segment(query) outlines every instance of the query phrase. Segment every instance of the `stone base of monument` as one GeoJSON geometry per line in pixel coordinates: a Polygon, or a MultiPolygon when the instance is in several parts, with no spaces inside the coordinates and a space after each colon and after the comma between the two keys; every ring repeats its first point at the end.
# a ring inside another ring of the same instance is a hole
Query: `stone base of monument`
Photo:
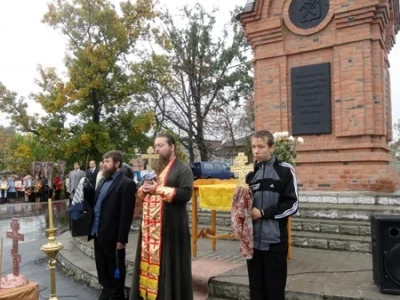
{"type": "MultiPolygon", "coordinates": [[[[295,247],[312,248],[332,250],[360,252],[368,253],[371,252],[371,233],[370,216],[373,214],[380,214],[399,215],[400,220],[400,196],[392,193],[352,192],[343,192],[299,191],[299,207],[298,211],[292,218],[292,245],[295,247]]],[[[217,212],[216,217],[217,229],[217,233],[221,234],[225,233],[232,232],[230,212],[217,212]]],[[[210,227],[211,221],[211,215],[210,211],[201,209],[201,201],[197,198],[199,207],[198,218],[198,229],[210,227]]],[[[191,211],[191,203],[188,203],[188,210],[191,211]]],[[[188,217],[191,218],[191,212],[188,217]]]]}
{"type": "Polygon", "coordinates": [[[20,287],[28,284],[29,282],[28,278],[22,275],[20,275],[16,276],[12,274],[9,274],[1,278],[0,288],[5,289],[20,287]]]}

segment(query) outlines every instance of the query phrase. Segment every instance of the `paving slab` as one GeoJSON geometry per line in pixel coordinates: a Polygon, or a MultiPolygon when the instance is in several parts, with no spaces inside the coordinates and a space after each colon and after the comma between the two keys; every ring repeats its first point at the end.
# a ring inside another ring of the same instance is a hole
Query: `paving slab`
{"type": "MultiPolygon", "coordinates": [[[[372,276],[372,259],[370,254],[343,252],[324,250],[317,250],[298,248],[293,248],[293,259],[288,262],[288,277],[286,293],[288,300],[298,300],[302,299],[313,300],[348,300],[346,299],[378,300],[397,299],[399,296],[380,294],[373,283],[372,276]]],[[[241,295],[240,299],[249,299],[248,290],[248,280],[246,267],[242,266],[223,275],[214,277],[210,281],[209,287],[212,297],[220,297],[224,299],[238,299],[233,295],[241,295]]]]}

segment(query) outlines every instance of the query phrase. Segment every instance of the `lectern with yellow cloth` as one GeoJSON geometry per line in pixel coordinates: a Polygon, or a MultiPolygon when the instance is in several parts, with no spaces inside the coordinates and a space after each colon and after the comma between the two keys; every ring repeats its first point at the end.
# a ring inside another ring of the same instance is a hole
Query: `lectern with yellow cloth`
{"type": "MultiPolygon", "coordinates": [[[[194,184],[194,190],[192,198],[192,253],[193,257],[197,257],[197,242],[199,238],[204,237],[211,239],[211,246],[212,250],[216,250],[216,241],[219,239],[235,239],[234,235],[230,233],[219,235],[216,232],[216,211],[227,212],[231,212],[233,198],[238,186],[249,189],[245,182],[245,174],[250,170],[248,166],[244,165],[248,158],[243,153],[239,153],[238,157],[236,158],[234,167],[231,167],[233,171],[238,173],[238,179],[223,180],[215,179],[204,179],[196,180],[194,184]],[[210,228],[206,228],[198,229],[198,197],[199,199],[199,205],[201,209],[207,210],[211,211],[211,221],[210,228]]],[[[289,245],[288,254],[288,259],[291,259],[292,252],[291,245],[291,221],[289,217],[288,222],[288,241],[289,245]]]]}

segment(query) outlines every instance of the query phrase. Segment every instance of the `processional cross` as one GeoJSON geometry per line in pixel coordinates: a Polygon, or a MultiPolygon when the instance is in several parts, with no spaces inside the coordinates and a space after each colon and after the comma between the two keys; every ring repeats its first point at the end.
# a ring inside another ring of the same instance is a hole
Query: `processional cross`
{"type": "Polygon", "coordinates": [[[239,152],[237,157],[235,158],[234,165],[229,169],[233,172],[237,172],[238,174],[238,186],[242,186],[246,185],[245,180],[246,174],[254,170],[253,166],[251,165],[247,165],[248,159],[244,152],[239,152]]]}
{"type": "Polygon", "coordinates": [[[154,160],[158,160],[159,158],[158,154],[155,154],[154,148],[150,146],[147,150],[147,154],[142,154],[141,157],[143,159],[147,159],[148,161],[147,166],[147,170],[149,171],[153,170],[152,167],[152,161],[154,160]]]}
{"type": "Polygon", "coordinates": [[[21,257],[19,253],[19,247],[18,242],[20,241],[24,241],[24,235],[18,232],[20,228],[20,223],[18,222],[18,218],[12,218],[12,220],[10,224],[11,230],[6,232],[6,237],[10,239],[12,239],[12,244],[11,255],[13,259],[13,275],[17,277],[18,275],[19,277],[19,265],[21,261],[21,257]]]}

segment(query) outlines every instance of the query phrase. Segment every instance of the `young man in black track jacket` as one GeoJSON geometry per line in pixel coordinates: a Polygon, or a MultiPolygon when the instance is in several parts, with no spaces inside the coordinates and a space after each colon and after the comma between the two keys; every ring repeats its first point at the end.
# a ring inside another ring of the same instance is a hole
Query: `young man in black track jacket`
{"type": "Polygon", "coordinates": [[[253,204],[252,213],[254,237],[254,255],[252,259],[247,261],[250,287],[250,300],[284,300],[287,274],[288,233],[287,226],[288,217],[296,213],[298,206],[297,184],[293,168],[290,164],[278,161],[272,154],[274,147],[274,137],[269,131],[259,131],[252,136],[251,143],[253,155],[256,162],[254,172],[249,173],[246,178],[253,195],[253,204]]]}

